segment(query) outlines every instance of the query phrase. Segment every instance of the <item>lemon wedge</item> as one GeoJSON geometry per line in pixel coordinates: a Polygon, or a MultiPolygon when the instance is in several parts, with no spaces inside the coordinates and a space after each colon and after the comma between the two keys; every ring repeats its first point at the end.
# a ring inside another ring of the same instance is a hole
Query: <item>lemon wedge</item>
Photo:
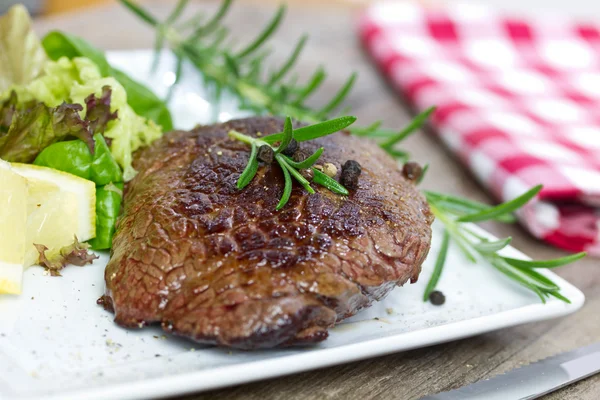
{"type": "Polygon", "coordinates": [[[27,180],[12,170],[9,163],[0,160],[0,277],[0,293],[20,294],[24,260],[26,237],[27,209],[27,201],[28,191],[27,180]]]}
{"type": "Polygon", "coordinates": [[[95,183],[70,174],[49,168],[34,165],[2,162],[0,173],[1,190],[0,200],[0,218],[13,218],[0,226],[0,283],[0,293],[20,293],[22,270],[36,263],[40,255],[33,244],[41,244],[48,248],[46,255],[49,258],[59,253],[60,249],[73,243],[75,235],[82,242],[95,237],[95,183]],[[12,242],[4,241],[5,237],[9,237],[12,242]],[[7,280],[3,287],[1,283],[7,280]],[[19,269],[13,265],[20,265],[19,269]]]}

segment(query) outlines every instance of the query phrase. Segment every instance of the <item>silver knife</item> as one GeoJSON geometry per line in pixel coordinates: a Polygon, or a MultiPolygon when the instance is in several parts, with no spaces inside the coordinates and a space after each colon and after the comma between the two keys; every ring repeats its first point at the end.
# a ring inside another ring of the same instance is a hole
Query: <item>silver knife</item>
{"type": "Polygon", "coordinates": [[[591,345],[556,355],[510,371],[506,373],[451,391],[425,397],[421,400],[473,400],[477,399],[486,400],[528,400],[537,398],[580,380],[600,372],[600,342],[591,345]]]}

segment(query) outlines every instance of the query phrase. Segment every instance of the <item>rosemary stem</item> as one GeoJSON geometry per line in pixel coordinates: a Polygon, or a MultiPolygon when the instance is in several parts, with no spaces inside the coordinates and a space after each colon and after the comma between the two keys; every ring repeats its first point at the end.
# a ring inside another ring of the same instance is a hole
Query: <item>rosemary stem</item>
{"type": "Polygon", "coordinates": [[[476,263],[478,259],[472,254],[474,253],[470,250],[471,244],[461,233],[458,227],[456,222],[447,215],[440,210],[431,202],[429,205],[432,212],[437,219],[444,224],[445,228],[451,233],[452,238],[465,255],[471,262],[476,263]]]}
{"type": "Polygon", "coordinates": [[[269,144],[260,139],[254,138],[251,137],[234,130],[230,130],[228,134],[230,137],[237,140],[247,144],[252,144],[252,143],[256,144],[257,148],[263,145],[267,145],[269,144]]]}
{"type": "Polygon", "coordinates": [[[248,144],[252,144],[254,141],[254,139],[250,137],[238,132],[234,130],[232,130],[227,134],[232,138],[248,144]]]}

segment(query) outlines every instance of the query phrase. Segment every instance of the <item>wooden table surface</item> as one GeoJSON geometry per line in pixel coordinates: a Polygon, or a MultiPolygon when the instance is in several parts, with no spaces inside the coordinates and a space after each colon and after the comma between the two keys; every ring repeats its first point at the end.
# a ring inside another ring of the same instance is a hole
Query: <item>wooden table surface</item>
{"type": "MultiPolygon", "coordinates": [[[[586,305],[576,314],[560,319],[524,325],[449,343],[265,381],[190,396],[185,399],[380,399],[416,399],[422,396],[459,387],[509,370],[513,368],[557,353],[600,341],[600,273],[597,259],[588,258],[557,272],[581,289],[587,297],[586,305]]],[[[363,125],[382,118],[388,127],[399,128],[408,121],[407,108],[388,88],[372,66],[357,42],[355,26],[356,8],[333,6],[314,6],[314,1],[299,9],[298,2],[290,7],[284,25],[273,42],[275,61],[283,60],[295,38],[307,31],[312,37],[299,65],[301,75],[309,74],[317,65],[326,64],[330,77],[323,93],[338,87],[352,71],[359,71],[360,78],[348,102],[363,125]]],[[[153,39],[151,30],[118,5],[111,5],[36,21],[36,28],[40,34],[52,29],[61,29],[81,36],[104,49],[150,48],[153,39]]],[[[447,153],[433,136],[423,133],[412,136],[406,143],[415,160],[430,163],[430,171],[424,183],[425,187],[487,201],[492,201],[466,171],[447,153]]],[[[235,33],[257,31],[275,9],[271,1],[264,4],[236,4],[227,20],[235,33]]],[[[496,235],[512,235],[515,247],[536,258],[558,257],[565,254],[534,239],[517,226],[486,225],[496,235]]],[[[600,399],[600,374],[547,396],[548,399],[600,399]]],[[[147,4],[159,15],[166,15],[168,8],[159,0],[147,4]]],[[[202,7],[213,10],[215,3],[202,2],[202,7]]]]}

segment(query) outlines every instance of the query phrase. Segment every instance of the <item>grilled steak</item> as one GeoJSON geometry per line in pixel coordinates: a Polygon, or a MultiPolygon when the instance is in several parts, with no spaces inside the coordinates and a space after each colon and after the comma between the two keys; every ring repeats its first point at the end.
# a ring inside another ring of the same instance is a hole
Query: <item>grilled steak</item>
{"type": "Polygon", "coordinates": [[[241,191],[236,188],[236,182],[248,160],[250,146],[229,138],[227,132],[232,129],[254,136],[282,131],[282,121],[272,118],[248,118],[217,125],[200,127],[189,132],[174,131],[135,155],[134,167],[140,172],[127,186],[123,213],[114,238],[111,257],[105,272],[106,294],[100,301],[115,314],[115,321],[120,325],[133,328],[160,322],[165,330],[203,343],[247,349],[324,341],[331,326],[383,297],[397,285],[416,281],[430,246],[432,216],[424,199],[411,182],[405,179],[393,160],[375,144],[343,132],[300,144],[303,150],[312,152],[321,146],[326,149],[319,163],[330,162],[337,166],[339,179],[342,164],[350,159],[358,161],[363,168],[356,189],[346,198],[315,185],[316,194],[310,195],[296,182],[288,204],[280,211],[274,211],[283,190],[283,176],[278,164],[262,165],[252,183],[241,191]]]}

